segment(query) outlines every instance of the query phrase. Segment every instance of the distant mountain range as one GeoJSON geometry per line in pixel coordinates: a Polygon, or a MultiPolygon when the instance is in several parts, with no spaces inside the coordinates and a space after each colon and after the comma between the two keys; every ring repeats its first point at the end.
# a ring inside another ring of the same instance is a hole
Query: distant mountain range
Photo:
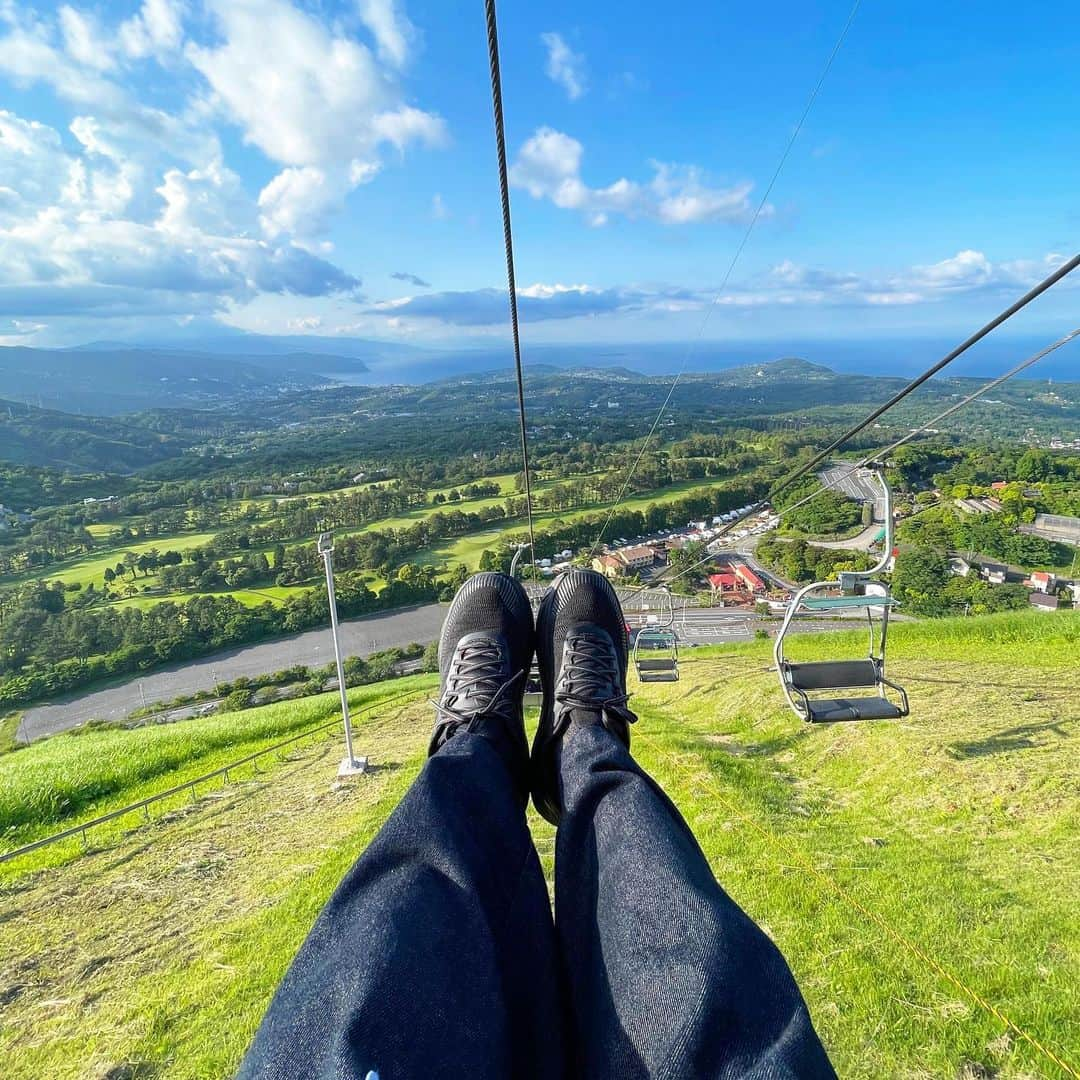
{"type": "Polygon", "coordinates": [[[0,394],[9,400],[65,411],[109,416],[155,408],[212,407],[219,403],[329,385],[339,380],[326,372],[336,368],[342,376],[358,376],[367,371],[366,365],[356,357],[328,356],[306,352],[229,355],[102,344],[73,350],[48,350],[20,347],[0,348],[0,394]]]}
{"type": "MultiPolygon", "coordinates": [[[[81,471],[140,472],[150,467],[176,477],[210,473],[218,469],[290,461],[294,466],[353,456],[374,457],[387,452],[492,450],[517,439],[517,394],[513,370],[505,365],[419,384],[353,385],[295,368],[299,364],[322,364],[325,355],[284,353],[252,360],[146,350],[63,352],[16,350],[8,368],[27,380],[35,363],[85,410],[87,402],[139,402],[143,407],[124,415],[80,415],[10,400],[0,402],[0,461],[81,471]]],[[[848,424],[893,395],[904,383],[903,378],[839,373],[823,365],[792,357],[709,372],[686,371],[675,388],[669,373],[649,376],[622,365],[571,368],[534,362],[525,371],[529,426],[541,444],[564,446],[569,438],[608,442],[644,436],[663,404],[665,429],[676,431],[848,424]]],[[[963,436],[1072,436],[1080,424],[1080,382],[1014,380],[969,406],[948,422],[947,431],[963,436]]],[[[925,421],[981,384],[972,379],[934,379],[890,414],[881,435],[925,421]]],[[[362,377],[364,360],[345,357],[345,361],[362,377]]]]}
{"type": "MultiPolygon", "coordinates": [[[[434,348],[356,338],[304,335],[271,336],[235,332],[190,338],[182,349],[176,343],[100,341],[65,349],[0,348],[0,396],[9,400],[91,415],[116,415],[156,408],[213,408],[259,403],[298,391],[324,390],[336,385],[372,386],[428,384],[485,377],[488,373],[505,371],[513,362],[509,344],[476,348],[434,348]]],[[[873,342],[835,341],[713,344],[561,345],[525,345],[525,371],[535,376],[571,369],[579,373],[601,372],[608,378],[673,377],[675,372],[713,374],[775,362],[777,358],[801,356],[840,375],[911,377],[945,354],[956,342],[926,338],[873,342]]],[[[987,376],[996,374],[1045,345],[1042,339],[991,337],[949,369],[949,376],[987,376]]],[[[1072,343],[1030,370],[1036,380],[1080,380],[1080,343],[1072,343]]]]}

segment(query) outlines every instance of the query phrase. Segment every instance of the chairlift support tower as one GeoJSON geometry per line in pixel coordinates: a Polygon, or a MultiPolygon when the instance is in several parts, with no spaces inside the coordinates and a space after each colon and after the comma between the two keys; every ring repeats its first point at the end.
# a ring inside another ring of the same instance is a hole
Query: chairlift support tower
{"type": "Polygon", "coordinates": [[[339,778],[366,773],[368,766],[368,758],[354,756],[346,682],[340,640],[332,557],[334,548],[332,532],[324,532],[318,537],[317,550],[324,563],[333,642],[341,702],[346,748],[346,755],[339,764],[338,773],[339,778]]]}

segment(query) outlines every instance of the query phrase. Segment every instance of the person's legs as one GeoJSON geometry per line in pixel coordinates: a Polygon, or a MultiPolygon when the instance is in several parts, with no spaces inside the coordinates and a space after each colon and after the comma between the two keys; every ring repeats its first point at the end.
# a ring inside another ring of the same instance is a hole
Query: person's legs
{"type": "Polygon", "coordinates": [[[675,806],[629,755],[629,724],[635,719],[626,706],[625,680],[627,652],[623,618],[613,591],[601,576],[576,570],[563,578],[545,600],[539,616],[537,649],[545,691],[545,708],[534,749],[534,796],[542,813],[558,822],[555,896],[556,930],[570,986],[577,1072],[588,1077],[830,1077],[834,1075],[793,978],[779,951],[718,885],[700,849],[675,806]]]}
{"type": "Polygon", "coordinates": [[[365,1077],[371,1069],[383,1080],[422,1077],[561,1076],[563,1069],[562,1017],[553,926],[544,877],[525,820],[527,751],[521,717],[521,691],[532,653],[532,615],[521,587],[503,575],[483,574],[465,583],[448,615],[439,651],[443,681],[430,760],[382,829],[349,872],[318,919],[279,988],[240,1070],[242,1078],[365,1077]]]}

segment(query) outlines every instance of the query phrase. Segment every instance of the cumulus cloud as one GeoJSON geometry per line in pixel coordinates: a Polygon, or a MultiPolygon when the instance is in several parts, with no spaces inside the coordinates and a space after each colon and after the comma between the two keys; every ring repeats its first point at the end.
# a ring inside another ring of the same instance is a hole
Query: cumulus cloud
{"type": "Polygon", "coordinates": [[[384,146],[403,152],[412,144],[437,145],[446,137],[442,118],[406,103],[390,68],[405,64],[412,27],[391,0],[368,0],[360,6],[360,16],[373,34],[377,50],[327,27],[314,16],[282,0],[211,0],[210,6],[221,41],[211,45],[188,44],[185,55],[210,85],[214,107],[242,130],[244,139],[285,168],[260,195],[261,220],[270,237],[289,232],[306,241],[323,229],[330,213],[340,207],[349,191],[373,177],[381,166],[384,146]]]}
{"type": "Polygon", "coordinates": [[[418,39],[398,0],[358,0],[353,30],[370,36],[368,45],[347,33],[344,22],[328,25],[312,8],[282,0],[208,0],[195,21],[188,0],[147,0],[110,23],[110,9],[66,3],[47,15],[0,0],[0,75],[20,87],[46,85],[69,110],[68,132],[0,109],[0,305],[25,325],[40,326],[25,316],[94,314],[125,317],[151,314],[210,316],[270,295],[360,297],[360,278],[324,258],[332,246],[318,238],[351,191],[375,178],[389,155],[441,140],[446,132],[441,118],[406,101],[398,79],[418,39]],[[227,121],[281,170],[255,195],[227,165],[214,122],[227,121]],[[175,113],[145,104],[130,87],[133,74],[147,59],[187,73],[179,85],[188,98],[175,113]]]}
{"type": "MultiPolygon", "coordinates": [[[[669,304],[692,298],[693,294],[681,289],[645,290],[631,287],[602,289],[583,285],[541,284],[518,289],[518,305],[522,320],[543,321],[598,316],[643,309],[656,305],[669,304]]],[[[500,324],[508,318],[507,291],[492,288],[467,291],[448,291],[398,299],[371,306],[369,312],[397,320],[410,319],[434,320],[447,325],[463,327],[477,327],[500,324]]]]}
{"type": "Polygon", "coordinates": [[[97,70],[109,70],[115,66],[115,60],[112,54],[112,44],[106,37],[93,17],[64,4],[59,11],[59,20],[66,52],[78,63],[97,70]]]}
{"type": "MultiPolygon", "coordinates": [[[[708,286],[689,288],[671,285],[631,285],[600,288],[584,284],[536,284],[518,289],[519,307],[523,320],[535,322],[580,318],[594,318],[635,312],[658,315],[705,310],[714,304],[720,308],[745,309],[778,307],[835,308],[898,306],[935,303],[964,294],[972,295],[987,291],[1010,295],[1027,288],[1065,260],[1053,253],[1041,259],[993,263],[980,252],[964,251],[930,266],[916,266],[881,276],[802,266],[786,259],[752,278],[731,285],[719,294],[708,286]]],[[[367,311],[403,326],[416,321],[452,327],[476,328],[503,324],[507,318],[506,290],[492,289],[450,291],[403,297],[372,305],[367,311]]]]}
{"type": "Polygon", "coordinates": [[[398,67],[404,66],[409,56],[410,45],[416,39],[416,31],[395,0],[359,0],[359,12],[362,20],[374,36],[380,58],[398,67]]]}
{"type": "Polygon", "coordinates": [[[753,184],[744,182],[726,188],[710,187],[703,172],[696,167],[652,161],[653,179],[644,183],[621,178],[604,187],[589,187],[581,177],[584,146],[572,137],[549,127],[541,127],[527,140],[519,152],[510,170],[510,181],[537,199],[547,199],[560,208],[580,211],[595,226],[606,224],[612,213],[634,218],[650,218],[667,225],[680,225],[708,221],[744,221],[751,211],[749,199],[753,184]]]}
{"type": "MultiPolygon", "coordinates": [[[[92,105],[104,108],[123,108],[127,103],[124,94],[116,84],[102,73],[101,67],[80,62],[64,49],[56,46],[56,28],[36,18],[33,14],[11,5],[1,11],[8,30],[0,36],[0,74],[5,74],[17,87],[24,88],[41,83],[48,84],[61,99],[80,105],[92,105]]],[[[64,37],[67,48],[79,51],[92,48],[89,42],[90,22],[73,12],[60,36],[64,37]]]]}
{"type": "Polygon", "coordinates": [[[586,93],[586,68],[584,55],[573,51],[560,34],[553,32],[541,33],[541,40],[547,51],[545,70],[547,77],[563,88],[569,100],[576,101],[586,93]]]}
{"type": "Polygon", "coordinates": [[[154,192],[140,193],[136,186],[147,178],[121,154],[107,126],[89,122],[77,127],[81,154],[67,152],[56,129],[0,111],[0,308],[19,317],[70,314],[194,313],[217,311],[265,292],[309,296],[357,293],[360,281],[329,262],[291,244],[266,242],[242,230],[245,219],[254,224],[255,212],[237,177],[218,160],[201,169],[166,170],[154,192]]]}

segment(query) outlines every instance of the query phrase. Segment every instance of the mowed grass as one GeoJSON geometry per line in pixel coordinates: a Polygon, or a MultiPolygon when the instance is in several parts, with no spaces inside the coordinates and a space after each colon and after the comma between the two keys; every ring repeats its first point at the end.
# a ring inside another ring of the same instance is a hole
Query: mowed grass
{"type": "MultiPolygon", "coordinates": [[[[522,531],[526,525],[525,518],[502,522],[497,527],[471,533],[459,538],[445,540],[419,553],[410,560],[421,564],[451,567],[464,564],[469,570],[477,570],[484,549],[496,550],[504,533],[522,531]]],[[[681,481],[683,482],[639,496],[624,500],[620,508],[627,510],[643,510],[651,504],[674,501],[692,490],[715,485],[703,480],[681,481]]],[[[598,504],[574,510],[534,512],[534,524],[539,528],[557,521],[570,522],[583,517],[596,514],[604,505],[598,504]]],[[[610,534],[605,537],[607,542],[614,542],[617,538],[610,534]]]]}
{"type": "Polygon", "coordinates": [[[255,607],[268,602],[278,606],[291,596],[303,594],[311,589],[311,584],[286,586],[268,585],[260,588],[182,592],[163,594],[148,593],[113,601],[112,607],[135,607],[145,610],[159,603],[168,602],[183,604],[196,595],[228,596],[247,607],[255,607]]]}
{"type": "MultiPolygon", "coordinates": [[[[182,552],[205,544],[217,534],[211,531],[197,533],[185,533],[170,537],[161,537],[146,541],[134,542],[125,546],[113,548],[77,560],[11,576],[2,579],[5,585],[40,579],[61,581],[67,584],[77,584],[85,588],[91,581],[98,589],[104,586],[104,573],[107,568],[115,568],[126,552],[141,554],[155,548],[160,551],[175,550],[182,552]]],[[[153,575],[146,577],[136,572],[135,585],[154,584],[156,580],[153,575]]],[[[129,572],[125,570],[125,580],[131,581],[129,572]]]]}
{"type": "MultiPolygon", "coordinates": [[[[11,584],[43,578],[85,587],[92,582],[99,588],[103,587],[105,568],[114,568],[128,551],[140,554],[151,549],[185,552],[213,540],[216,530],[195,533],[186,532],[115,547],[48,568],[45,572],[35,571],[9,576],[4,582],[11,584]]],[[[522,519],[502,522],[496,526],[443,542],[417,554],[411,561],[422,564],[446,566],[464,565],[471,570],[476,569],[483,549],[496,547],[503,532],[523,529],[525,523],[522,519]]],[[[514,494],[514,474],[497,474],[483,480],[499,484],[501,495],[435,505],[430,503],[404,514],[367,523],[361,526],[338,530],[338,536],[354,535],[374,530],[404,529],[441,512],[459,511],[469,513],[502,504],[507,496],[514,494]]],[[[708,480],[688,480],[625,500],[624,509],[643,509],[651,504],[671,501],[694,489],[711,486],[708,480]]],[[[287,587],[269,586],[258,589],[221,590],[220,595],[230,595],[249,607],[269,600],[279,604],[290,595],[310,589],[308,584],[287,587]]],[[[164,600],[182,603],[194,595],[203,595],[198,589],[164,595],[153,592],[117,599],[114,605],[146,608],[164,600]]],[[[598,511],[603,505],[599,504],[571,511],[534,514],[535,523],[542,525],[558,520],[569,521],[598,511]]],[[[157,588],[157,575],[144,576],[137,574],[134,583],[138,587],[157,588]]],[[[99,538],[108,534],[118,523],[90,526],[90,531],[99,538]]],[[[539,492],[565,481],[541,480],[533,486],[539,492]]],[[[446,494],[451,487],[430,490],[429,499],[439,492],[446,494]]],[[[339,491],[317,493],[307,498],[345,493],[339,491]]],[[[291,541],[285,547],[292,548],[311,541],[291,541]]],[[[274,545],[267,544],[258,549],[268,554],[274,545]]],[[[276,497],[266,496],[262,500],[271,501],[276,497]]],[[[277,496],[277,501],[289,501],[277,496]]]]}
{"type": "MultiPolygon", "coordinates": [[[[1077,864],[1080,706],[1074,677],[1080,615],[1022,615],[895,627],[892,673],[911,693],[913,716],[898,722],[808,727],[782,709],[765,642],[732,649],[685,650],[679,684],[630,685],[641,720],[634,730],[634,755],[664,786],[689,821],[722,885],[778,943],[790,962],[841,1077],[993,1077],[1007,1080],[1070,1075],[1047,1054],[1075,1067],[1080,1055],[1080,1009],[1074,977],[1080,966],[1077,864]]],[[[226,788],[62,867],[24,871],[0,895],[0,1053],[12,1077],[115,1075],[216,1078],[233,1072],[278,981],[324,902],[423,764],[431,709],[416,703],[377,710],[358,725],[358,746],[379,768],[344,788],[332,783],[341,740],[319,742],[249,782],[226,788]]],[[[532,814],[531,823],[546,872],[552,873],[553,830],[532,814]]],[[[819,655],[846,644],[819,636],[799,643],[819,655]]]]}
{"type": "MultiPolygon", "coordinates": [[[[14,848],[184,782],[340,714],[340,697],[334,692],[248,710],[134,729],[87,729],[55,736],[0,758],[0,852],[14,848]]],[[[392,696],[428,692],[433,684],[432,676],[414,676],[350,690],[350,710],[364,711],[392,696]]],[[[49,847],[18,862],[0,865],[0,879],[44,865],[57,865],[78,852],[77,843],[49,847]]],[[[131,826],[131,821],[118,825],[119,830],[131,826]]]]}

